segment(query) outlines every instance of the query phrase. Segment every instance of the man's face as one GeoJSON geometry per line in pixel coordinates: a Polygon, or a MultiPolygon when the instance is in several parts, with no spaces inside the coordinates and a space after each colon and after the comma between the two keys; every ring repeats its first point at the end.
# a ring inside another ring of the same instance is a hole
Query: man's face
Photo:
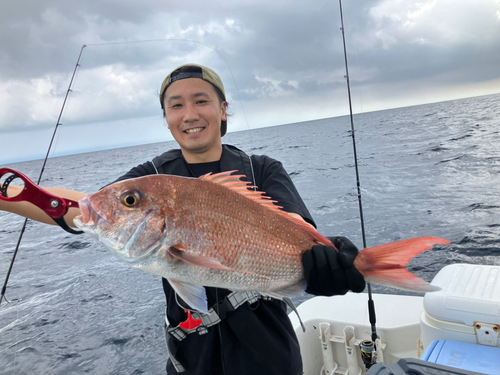
{"type": "Polygon", "coordinates": [[[226,102],[221,103],[215,89],[210,83],[198,78],[188,78],[176,81],[167,88],[164,98],[164,104],[166,120],[171,133],[182,149],[184,156],[188,162],[215,161],[220,157],[221,149],[221,137],[220,132],[221,120],[226,120],[226,102]],[[215,160],[206,160],[211,158],[217,153],[215,160]]]}

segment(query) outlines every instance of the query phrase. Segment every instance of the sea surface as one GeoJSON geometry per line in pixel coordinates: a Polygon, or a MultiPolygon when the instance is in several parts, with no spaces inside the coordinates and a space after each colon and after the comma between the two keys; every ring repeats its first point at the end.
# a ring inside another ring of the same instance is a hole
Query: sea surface
{"type": "MultiPolygon", "coordinates": [[[[429,282],[444,265],[455,263],[500,265],[500,94],[361,114],[354,117],[367,245],[371,246],[417,236],[439,236],[451,240],[451,245],[436,247],[411,261],[409,269],[429,282]]],[[[0,305],[0,374],[162,374],[167,359],[163,331],[165,303],[160,278],[131,268],[115,259],[109,251],[86,235],[71,235],[56,227],[29,221],[11,276],[6,295],[11,302],[0,305]]],[[[345,116],[227,134],[223,140],[253,154],[266,154],[283,162],[323,234],[347,236],[361,248],[362,241],[349,116],[345,116]]],[[[175,143],[167,142],[49,159],[41,185],[62,187],[92,193],[133,167],[173,147],[175,143]]],[[[23,219],[3,211],[0,215],[0,282],[3,282],[18,239],[23,219]]],[[[37,180],[42,160],[7,165],[37,180]]],[[[403,293],[389,288],[374,286],[375,293],[403,293]]],[[[308,297],[301,297],[294,302],[300,303],[308,297]]]]}

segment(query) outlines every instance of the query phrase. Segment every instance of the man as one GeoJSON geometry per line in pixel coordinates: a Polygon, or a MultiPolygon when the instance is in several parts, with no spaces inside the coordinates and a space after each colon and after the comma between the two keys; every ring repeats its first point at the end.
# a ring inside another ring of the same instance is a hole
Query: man
{"type": "MultiPolygon", "coordinates": [[[[247,374],[302,374],[302,364],[298,342],[286,312],[286,305],[282,301],[264,297],[258,294],[236,293],[220,288],[206,288],[210,316],[201,317],[203,322],[200,326],[185,326],[191,320],[184,308],[187,304],[177,295],[167,280],[163,278],[163,286],[167,302],[167,341],[170,357],[166,367],[168,374],[247,374]]],[[[235,147],[221,144],[227,129],[227,105],[224,87],[220,78],[213,70],[196,64],[188,64],[175,69],[163,82],[160,92],[160,103],[170,131],[181,149],[171,150],[134,168],[116,181],[152,174],[171,174],[189,177],[198,177],[210,172],[214,173],[235,170],[244,175],[259,190],[264,191],[290,214],[314,226],[314,221],[281,163],[266,156],[249,156],[235,147]]],[[[307,292],[318,295],[345,294],[349,289],[360,293],[365,287],[363,278],[353,266],[358,250],[348,239],[336,237],[331,239],[339,251],[327,246],[317,245],[305,253],[303,259],[305,276],[307,283],[307,292]]],[[[39,210],[27,203],[8,203],[0,201],[0,209],[6,210],[44,222],[51,223],[39,210]]],[[[49,188],[50,193],[77,200],[86,194],[55,188],[49,188]]],[[[64,218],[73,226],[72,220],[79,212],[73,209],[64,218]]],[[[14,187],[9,187],[9,194],[15,195],[14,187]]]]}

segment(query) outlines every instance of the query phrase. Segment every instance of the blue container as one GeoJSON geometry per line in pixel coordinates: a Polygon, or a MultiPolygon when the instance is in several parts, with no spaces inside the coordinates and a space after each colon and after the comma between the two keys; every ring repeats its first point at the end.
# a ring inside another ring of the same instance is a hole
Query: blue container
{"type": "Polygon", "coordinates": [[[451,367],[415,359],[400,359],[396,364],[389,364],[379,363],[371,367],[365,375],[483,375],[476,372],[451,367]]]}
{"type": "Polygon", "coordinates": [[[434,340],[427,348],[420,359],[429,362],[488,375],[500,375],[500,348],[453,341],[449,340],[434,340]]]}

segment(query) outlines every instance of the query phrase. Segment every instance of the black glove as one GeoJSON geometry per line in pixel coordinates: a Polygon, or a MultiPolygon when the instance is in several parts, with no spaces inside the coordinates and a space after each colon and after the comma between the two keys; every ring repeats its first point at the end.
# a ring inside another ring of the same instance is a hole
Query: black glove
{"type": "Polygon", "coordinates": [[[350,290],[354,292],[359,293],[363,291],[366,283],[363,277],[353,265],[355,259],[358,253],[357,247],[348,239],[344,237],[328,237],[337,248],[338,252],[332,246],[315,245],[311,250],[307,250],[303,255],[302,259],[304,268],[304,273],[307,284],[306,292],[314,295],[329,296],[346,294],[350,290]]]}

